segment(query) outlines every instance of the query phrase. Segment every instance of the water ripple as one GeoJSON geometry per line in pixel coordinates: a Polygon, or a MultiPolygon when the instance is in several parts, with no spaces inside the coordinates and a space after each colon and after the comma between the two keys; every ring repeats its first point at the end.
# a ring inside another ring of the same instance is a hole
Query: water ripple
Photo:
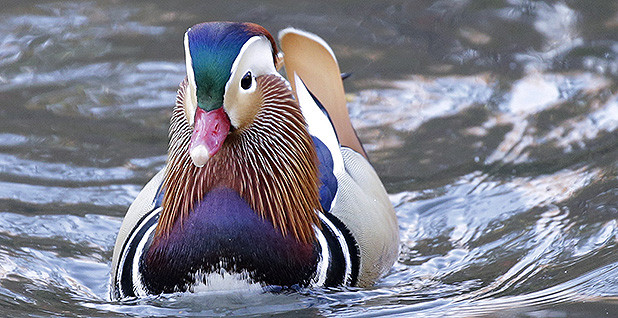
{"type": "Polygon", "coordinates": [[[129,180],[135,177],[136,173],[128,167],[97,168],[91,167],[80,167],[63,163],[51,163],[24,159],[13,155],[0,154],[0,175],[7,175],[13,178],[25,178],[37,180],[54,181],[70,181],[82,183],[99,183],[113,181],[129,180]]]}
{"type": "Polygon", "coordinates": [[[618,280],[618,199],[617,164],[618,97],[616,89],[618,45],[612,36],[618,24],[615,1],[596,1],[594,6],[585,1],[402,1],[339,3],[304,2],[293,8],[270,0],[248,9],[244,2],[139,2],[98,1],[8,2],[0,15],[0,166],[0,302],[5,316],[226,316],[230,315],[343,316],[562,316],[583,311],[583,316],[615,315],[618,280]],[[252,20],[274,31],[290,24],[319,34],[332,44],[343,71],[355,73],[347,81],[350,114],[373,163],[390,193],[400,224],[401,254],[393,269],[373,287],[312,289],[289,293],[219,293],[173,294],[121,302],[108,302],[109,261],[123,214],[143,184],[166,163],[167,128],[177,86],[184,76],[182,34],[191,24],[205,20],[252,20]]]}
{"type": "Polygon", "coordinates": [[[128,206],[133,200],[141,189],[141,186],[128,184],[122,185],[97,186],[73,188],[63,187],[44,186],[23,184],[8,182],[0,182],[0,200],[12,200],[40,205],[51,204],[75,205],[80,204],[94,205],[102,207],[119,206],[128,206]]]}

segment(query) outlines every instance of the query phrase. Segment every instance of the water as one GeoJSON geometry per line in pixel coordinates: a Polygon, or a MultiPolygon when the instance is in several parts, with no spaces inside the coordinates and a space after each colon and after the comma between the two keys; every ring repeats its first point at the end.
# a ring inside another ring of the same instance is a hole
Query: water
{"type": "Polygon", "coordinates": [[[392,315],[426,317],[431,316],[618,317],[618,7],[614,1],[466,1],[300,2],[268,1],[258,5],[235,1],[202,2],[100,1],[3,1],[0,16],[0,303],[1,316],[194,316],[207,315],[358,316],[392,315]],[[177,85],[184,76],[182,36],[187,27],[206,20],[255,21],[273,32],[288,26],[306,29],[324,37],[334,47],[343,70],[355,73],[346,81],[351,116],[398,213],[401,230],[401,254],[392,271],[372,288],[307,289],[296,293],[235,292],[168,295],[129,302],[110,302],[107,298],[111,253],[124,212],[140,189],[165,163],[167,127],[177,85]]]}

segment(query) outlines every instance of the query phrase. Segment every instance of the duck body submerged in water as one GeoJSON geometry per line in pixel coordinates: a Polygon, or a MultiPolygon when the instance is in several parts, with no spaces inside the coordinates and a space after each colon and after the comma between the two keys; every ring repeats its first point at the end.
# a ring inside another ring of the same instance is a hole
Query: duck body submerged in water
{"type": "Polygon", "coordinates": [[[394,211],[382,184],[368,161],[349,119],[340,72],[333,52],[323,40],[312,34],[294,29],[285,29],[278,34],[283,53],[279,53],[273,37],[263,27],[249,23],[210,22],[195,25],[186,32],[184,40],[187,76],[180,86],[171,120],[167,166],[148,182],[129,209],[120,229],[113,254],[111,277],[111,298],[117,299],[192,290],[198,285],[208,285],[227,278],[258,286],[369,286],[390,269],[398,254],[398,227],[394,211]],[[289,81],[279,74],[277,68],[284,64],[289,81]]]}

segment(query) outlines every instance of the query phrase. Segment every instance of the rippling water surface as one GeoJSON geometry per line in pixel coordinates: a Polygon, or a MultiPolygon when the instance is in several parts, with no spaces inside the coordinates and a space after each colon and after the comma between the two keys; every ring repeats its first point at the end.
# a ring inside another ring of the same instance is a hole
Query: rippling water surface
{"type": "Polygon", "coordinates": [[[252,315],[358,316],[362,315],[575,317],[618,316],[618,4],[610,0],[586,1],[384,1],[380,3],[353,1],[264,2],[258,5],[235,1],[205,2],[95,1],[34,2],[5,0],[0,16],[0,308],[3,316],[137,316],[252,315]],[[333,45],[343,70],[354,73],[346,82],[351,116],[398,213],[401,232],[401,254],[392,271],[372,288],[313,289],[290,294],[234,292],[167,295],[129,302],[109,302],[107,284],[114,241],[125,211],[143,185],[165,164],[168,123],[177,85],[184,76],[182,37],[187,26],[207,20],[255,21],[273,32],[290,25],[317,33],[333,45]]]}

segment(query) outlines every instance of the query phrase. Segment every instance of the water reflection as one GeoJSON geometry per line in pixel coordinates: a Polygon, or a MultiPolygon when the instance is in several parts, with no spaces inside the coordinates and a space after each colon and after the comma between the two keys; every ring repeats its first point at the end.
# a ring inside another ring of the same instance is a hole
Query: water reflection
{"type": "Polygon", "coordinates": [[[131,315],[168,316],[214,316],[276,314],[301,316],[336,315],[465,316],[488,315],[559,316],[568,312],[591,316],[617,314],[618,181],[616,177],[618,149],[617,41],[618,9],[613,1],[529,1],[525,0],[465,1],[298,2],[294,7],[280,0],[249,6],[245,1],[197,2],[187,0],[173,3],[144,1],[8,2],[0,16],[0,294],[4,315],[114,316],[131,315]],[[251,20],[274,32],[289,25],[315,32],[332,44],[343,69],[354,73],[346,82],[351,117],[396,207],[401,229],[401,255],[390,274],[370,289],[344,288],[305,290],[295,293],[205,293],[164,296],[111,304],[107,299],[108,272],[114,240],[124,212],[143,184],[165,164],[168,122],[176,88],[183,76],[182,34],[187,26],[206,20],[251,20]]]}

